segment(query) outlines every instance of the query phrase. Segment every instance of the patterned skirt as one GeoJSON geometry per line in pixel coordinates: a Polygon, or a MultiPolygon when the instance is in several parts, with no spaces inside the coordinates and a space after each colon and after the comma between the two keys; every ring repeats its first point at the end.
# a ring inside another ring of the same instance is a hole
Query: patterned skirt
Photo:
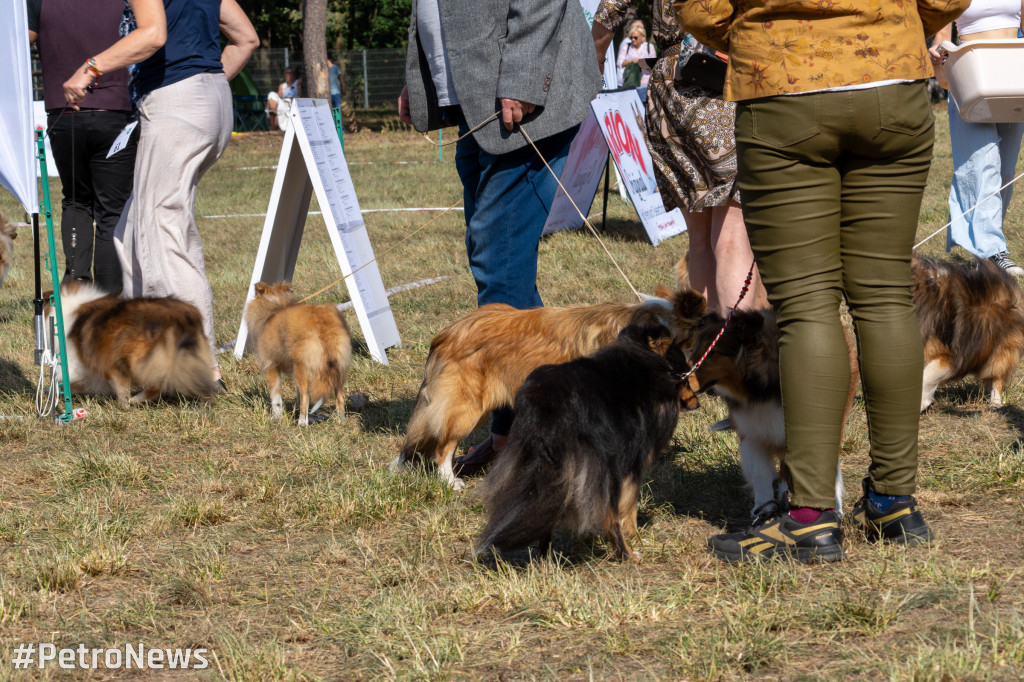
{"type": "Polygon", "coordinates": [[[660,59],[656,64],[649,81],[646,106],[648,147],[652,156],[658,186],[667,212],[677,207],[690,212],[699,212],[713,207],[726,205],[731,198],[739,202],[739,190],[735,186],[737,166],[734,130],[735,105],[698,86],[676,87],[674,76],[679,55],[660,59]]]}

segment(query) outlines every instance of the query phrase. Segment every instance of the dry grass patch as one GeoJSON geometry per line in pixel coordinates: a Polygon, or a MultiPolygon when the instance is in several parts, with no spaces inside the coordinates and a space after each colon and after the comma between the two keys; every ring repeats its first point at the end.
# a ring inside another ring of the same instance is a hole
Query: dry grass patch
{"type": "MultiPolygon", "coordinates": [[[[390,301],[403,339],[384,366],[370,360],[353,315],[349,320],[357,346],[345,393],[365,395],[367,404],[302,431],[294,425],[294,389],[285,388],[286,419],[271,421],[265,381],[251,357],[219,356],[229,389],[210,406],[176,399],[126,410],[104,396],[75,398],[90,414],[84,422],[63,428],[32,418],[31,248],[19,246],[7,283],[0,291],[0,417],[0,467],[0,669],[6,671],[15,641],[208,647],[213,654],[206,677],[240,680],[337,679],[811,679],[844,677],[899,680],[1014,679],[1024,676],[1024,592],[1020,565],[1024,526],[1024,372],[1006,389],[1003,409],[990,411],[970,381],[943,388],[921,424],[920,502],[938,537],[931,546],[911,550],[870,544],[846,521],[846,562],[809,568],[784,562],[734,567],[714,561],[705,550],[708,535],[745,525],[749,504],[740,473],[735,435],[707,430],[726,413],[717,399],[705,399],[701,411],[682,416],[674,440],[654,465],[641,492],[640,564],[618,565],[595,538],[557,537],[555,560],[533,558],[525,551],[496,562],[475,562],[471,552],[484,518],[474,482],[455,495],[424,468],[393,477],[386,467],[399,449],[434,333],[475,306],[475,289],[464,258],[462,214],[453,211],[407,242],[402,240],[435,214],[373,213],[365,217],[386,287],[446,275],[440,283],[396,294],[390,301]]],[[[215,340],[225,344],[237,331],[263,219],[239,215],[265,211],[274,171],[237,169],[276,163],[280,134],[239,135],[200,186],[198,212],[215,299],[215,340]]],[[[439,164],[436,149],[397,128],[345,136],[350,161],[410,160],[424,163],[351,165],[354,182],[363,208],[450,206],[462,195],[449,148],[439,164]]],[[[629,300],[630,294],[591,235],[563,232],[541,242],[539,290],[551,306],[629,300]]],[[[673,264],[686,250],[685,235],[653,248],[640,239],[632,209],[612,195],[604,241],[640,291],[673,281],[673,264]]],[[[322,219],[309,217],[294,279],[298,292],[312,292],[340,276],[322,219]]],[[[922,238],[944,223],[951,162],[941,114],[940,139],[918,233],[922,238]]],[[[847,429],[841,460],[850,507],[868,465],[865,414],[858,404],[847,429]]],[[[1007,218],[1011,249],[1024,252],[1024,211],[1015,199],[1007,218]]],[[[315,302],[347,300],[345,287],[335,286],[315,302]]],[[[20,221],[18,206],[4,193],[0,210],[20,221]]],[[[935,238],[923,250],[937,256],[942,246],[935,238]]]]}

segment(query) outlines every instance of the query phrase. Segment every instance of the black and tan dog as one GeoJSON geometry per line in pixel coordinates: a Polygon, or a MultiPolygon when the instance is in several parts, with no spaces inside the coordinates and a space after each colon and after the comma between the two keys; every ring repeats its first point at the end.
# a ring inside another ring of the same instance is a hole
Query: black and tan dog
{"type": "Polygon", "coordinates": [[[933,402],[936,388],[972,374],[981,381],[993,407],[1001,407],[1003,389],[1013,376],[1024,352],[1024,299],[1016,279],[988,259],[976,259],[970,264],[938,261],[923,257],[915,257],[912,262],[912,293],[924,347],[924,366],[921,409],[925,410],[933,402]]]}
{"type": "Polygon", "coordinates": [[[637,533],[637,504],[644,473],[656,454],[666,447],[675,429],[681,406],[691,410],[697,407],[694,377],[681,378],[689,368],[680,344],[666,325],[628,325],[613,343],[590,356],[558,365],[545,365],[531,372],[515,397],[515,419],[506,445],[483,483],[488,520],[476,550],[478,556],[494,548],[506,551],[539,542],[542,553],[548,552],[553,531],[565,530],[581,534],[597,530],[607,539],[619,560],[636,558],[624,541],[637,533]]]}

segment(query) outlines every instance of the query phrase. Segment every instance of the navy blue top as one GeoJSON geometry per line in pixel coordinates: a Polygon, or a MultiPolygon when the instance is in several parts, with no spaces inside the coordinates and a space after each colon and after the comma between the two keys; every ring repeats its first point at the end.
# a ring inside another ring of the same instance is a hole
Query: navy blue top
{"type": "Polygon", "coordinates": [[[222,73],[219,20],[220,0],[164,0],[167,24],[167,38],[165,46],[140,64],[136,76],[140,96],[158,88],[173,84],[200,73],[222,73]]]}

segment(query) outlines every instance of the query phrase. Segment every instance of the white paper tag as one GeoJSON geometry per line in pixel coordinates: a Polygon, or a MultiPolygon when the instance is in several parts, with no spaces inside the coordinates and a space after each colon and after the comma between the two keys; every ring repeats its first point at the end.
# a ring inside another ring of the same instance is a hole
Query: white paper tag
{"type": "Polygon", "coordinates": [[[106,157],[109,158],[123,149],[127,146],[129,139],[136,126],[138,125],[138,120],[131,122],[123,129],[115,140],[106,157]]]}

